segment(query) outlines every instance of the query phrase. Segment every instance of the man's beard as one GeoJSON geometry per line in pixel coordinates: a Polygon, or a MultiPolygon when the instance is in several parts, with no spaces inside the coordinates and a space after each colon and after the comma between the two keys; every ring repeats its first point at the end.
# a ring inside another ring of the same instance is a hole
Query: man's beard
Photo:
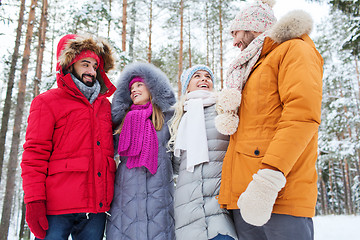
{"type": "Polygon", "coordinates": [[[254,34],[252,32],[248,31],[246,31],[245,34],[244,40],[242,42],[244,46],[244,49],[246,49],[251,42],[256,38],[254,34]]]}
{"type": "Polygon", "coordinates": [[[96,80],[95,77],[89,74],[82,74],[81,77],[74,71],[71,73],[84,84],[89,87],[95,86],[94,85],[96,80]],[[84,76],[88,76],[92,78],[92,81],[90,82],[86,82],[83,80],[84,76]]]}

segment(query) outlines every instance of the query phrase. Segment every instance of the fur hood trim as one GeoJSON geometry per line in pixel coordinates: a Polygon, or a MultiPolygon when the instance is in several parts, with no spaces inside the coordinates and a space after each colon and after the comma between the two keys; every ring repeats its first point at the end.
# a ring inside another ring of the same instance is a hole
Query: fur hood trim
{"type": "Polygon", "coordinates": [[[277,43],[281,43],[294,38],[298,38],[305,34],[310,34],[312,30],[313,25],[313,21],[311,15],[306,12],[302,10],[295,10],[288,13],[279,20],[269,31],[269,37],[277,43]]]}
{"type": "Polygon", "coordinates": [[[117,89],[114,94],[112,102],[112,119],[115,126],[119,125],[121,122],[132,103],[130,96],[129,84],[132,79],[137,76],[143,78],[145,83],[149,90],[152,98],[152,102],[160,108],[162,112],[166,112],[176,102],[175,95],[171,86],[169,80],[165,74],[160,69],[149,63],[143,63],[138,62],[127,65],[122,72],[117,82],[117,89]]]}
{"type": "Polygon", "coordinates": [[[261,0],[261,2],[268,5],[269,5],[272,9],[275,4],[277,2],[274,0],[261,0]]]}
{"type": "Polygon", "coordinates": [[[74,58],[84,50],[88,50],[92,51],[100,57],[100,65],[104,69],[105,73],[114,68],[115,61],[113,55],[111,47],[105,39],[100,38],[96,38],[92,36],[88,35],[68,35],[64,37],[66,41],[60,41],[58,48],[58,62],[59,66],[63,69],[67,68],[74,58]]]}

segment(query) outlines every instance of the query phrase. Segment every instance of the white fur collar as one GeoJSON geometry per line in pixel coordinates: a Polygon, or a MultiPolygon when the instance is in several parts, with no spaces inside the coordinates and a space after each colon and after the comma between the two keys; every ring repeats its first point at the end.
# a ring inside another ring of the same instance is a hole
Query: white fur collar
{"type": "Polygon", "coordinates": [[[272,39],[277,43],[281,43],[291,39],[300,37],[304,34],[310,34],[312,30],[313,25],[313,21],[311,16],[306,12],[302,10],[295,10],[288,13],[284,16],[270,29],[269,36],[272,39]]]}

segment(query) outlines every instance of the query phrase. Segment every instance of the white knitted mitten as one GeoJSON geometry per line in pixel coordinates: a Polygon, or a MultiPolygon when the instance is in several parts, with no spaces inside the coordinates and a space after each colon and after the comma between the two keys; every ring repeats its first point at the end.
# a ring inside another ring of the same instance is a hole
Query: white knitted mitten
{"type": "Polygon", "coordinates": [[[237,114],[238,108],[241,102],[241,93],[237,89],[233,89],[224,89],[218,94],[216,106],[216,110],[218,114],[215,119],[215,126],[218,131],[222,134],[227,135],[231,135],[236,132],[239,122],[239,118],[237,114]]]}
{"type": "Polygon", "coordinates": [[[262,169],[257,172],[258,173],[253,175],[253,180],[249,184],[246,190],[240,196],[238,200],[237,204],[240,209],[241,215],[244,221],[252,225],[258,226],[262,226],[270,219],[273,207],[279,191],[285,186],[286,179],[282,172],[269,169],[262,169]]]}

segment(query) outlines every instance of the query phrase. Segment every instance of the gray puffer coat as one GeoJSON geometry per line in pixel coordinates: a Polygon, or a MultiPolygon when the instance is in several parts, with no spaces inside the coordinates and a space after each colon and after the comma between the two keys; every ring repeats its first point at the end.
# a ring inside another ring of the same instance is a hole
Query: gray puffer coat
{"type": "Polygon", "coordinates": [[[158,165],[157,172],[153,175],[144,167],[139,167],[128,169],[126,165],[127,157],[120,157],[120,162],[116,174],[114,196],[111,207],[106,227],[106,238],[120,240],[171,240],[175,239],[174,226],[174,213],[173,200],[174,188],[172,164],[172,154],[168,152],[166,147],[170,136],[167,124],[173,113],[169,108],[175,103],[175,98],[168,80],[166,76],[158,69],[151,64],[139,63],[135,63],[127,66],[122,73],[114,97],[112,105],[112,112],[113,122],[117,125],[120,123],[131,103],[129,87],[129,83],[134,76],[138,76],[142,77],[151,94],[153,103],[157,104],[163,112],[165,119],[164,125],[160,131],[157,131],[158,143],[158,165]]]}
{"type": "MultiPolygon", "coordinates": [[[[231,236],[232,238],[237,239],[236,233],[232,218],[226,209],[221,209],[217,201],[217,196],[219,193],[222,168],[222,162],[226,152],[229,140],[229,136],[222,135],[216,130],[214,120],[216,114],[215,105],[204,108],[206,130],[208,142],[209,154],[209,162],[195,166],[193,173],[186,170],[186,151],[181,151],[180,159],[176,157],[177,165],[180,164],[175,193],[174,205],[175,209],[175,231],[177,240],[187,240],[191,239],[202,240],[207,240],[215,237],[219,234],[231,236]]],[[[175,170],[177,168],[175,163],[175,170]]]]}

